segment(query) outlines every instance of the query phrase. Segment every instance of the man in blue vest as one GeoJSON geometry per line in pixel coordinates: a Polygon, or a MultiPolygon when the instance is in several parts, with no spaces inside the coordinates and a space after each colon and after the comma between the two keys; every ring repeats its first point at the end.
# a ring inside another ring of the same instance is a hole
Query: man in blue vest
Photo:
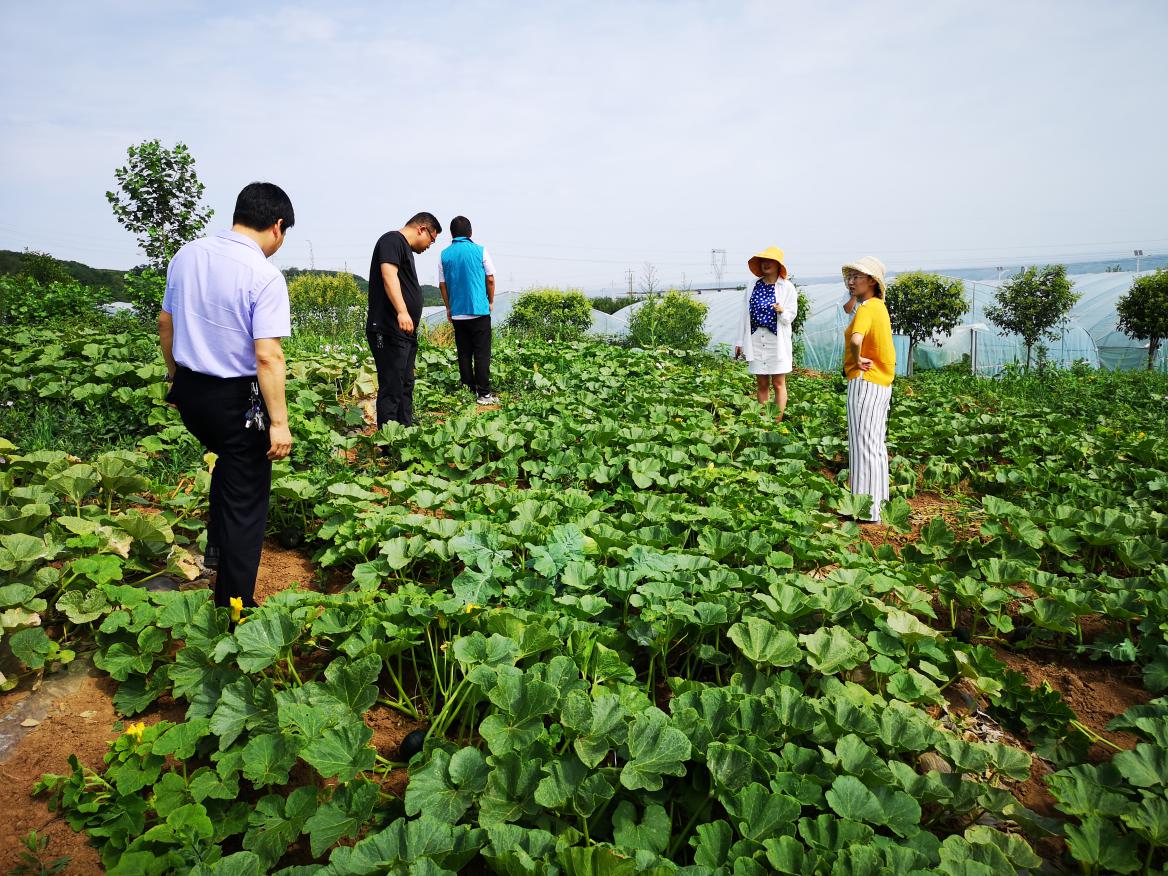
{"type": "Polygon", "coordinates": [[[495,287],[495,270],[487,250],[471,240],[472,229],[470,221],[462,215],[451,220],[450,231],[454,242],[442,251],[439,269],[439,288],[446,307],[447,318],[453,324],[461,382],[475,394],[480,405],[497,404],[499,400],[491,393],[490,368],[492,334],[491,317],[495,287]]]}

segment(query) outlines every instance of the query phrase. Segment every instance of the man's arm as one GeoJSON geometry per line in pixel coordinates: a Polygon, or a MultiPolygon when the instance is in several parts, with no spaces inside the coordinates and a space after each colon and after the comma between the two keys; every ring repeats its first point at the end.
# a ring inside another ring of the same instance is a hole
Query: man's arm
{"type": "Polygon", "coordinates": [[[439,289],[446,311],[448,321],[452,321],[452,317],[450,305],[447,292],[447,286],[445,281],[439,281],[439,289]]]}
{"type": "Polygon", "coordinates": [[[493,274],[488,274],[486,277],[486,289],[488,300],[489,310],[493,310],[493,303],[495,292],[495,278],[493,274]]]}
{"type": "Polygon", "coordinates": [[[285,395],[285,361],[280,338],[257,338],[254,342],[257,366],[257,378],[270,420],[269,436],[270,446],[267,456],[272,460],[282,459],[288,456],[292,445],[285,395]]]}
{"type": "Polygon", "coordinates": [[[158,319],[159,336],[163,355],[168,375],[168,379],[173,380],[176,369],[176,365],[173,355],[173,346],[174,328],[172,315],[165,311],[160,311],[158,319]]]}
{"type": "Polygon", "coordinates": [[[397,315],[398,326],[403,332],[410,333],[414,332],[414,325],[403,299],[398,273],[398,265],[383,262],[380,267],[385,291],[388,298],[397,315]]]}

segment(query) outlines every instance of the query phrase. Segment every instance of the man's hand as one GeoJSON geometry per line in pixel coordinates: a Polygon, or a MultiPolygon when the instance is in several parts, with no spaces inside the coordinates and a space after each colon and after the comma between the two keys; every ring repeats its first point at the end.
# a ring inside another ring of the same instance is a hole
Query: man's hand
{"type": "Polygon", "coordinates": [[[272,425],[269,430],[270,449],[267,453],[267,458],[274,461],[286,458],[291,451],[292,439],[289,427],[285,424],[280,426],[272,425]]]}
{"type": "Polygon", "coordinates": [[[873,361],[871,358],[863,357],[859,357],[858,362],[860,370],[865,372],[870,370],[873,366],[873,361]]]}
{"type": "Polygon", "coordinates": [[[783,312],[781,305],[776,301],[773,306],[775,311],[780,314],[783,312]]]}
{"type": "Polygon", "coordinates": [[[741,358],[742,354],[742,346],[735,346],[734,351],[734,360],[741,358]]]}
{"type": "Polygon", "coordinates": [[[448,322],[449,322],[453,323],[451,309],[450,311],[449,306],[446,310],[446,315],[448,322]]]}
{"type": "Polygon", "coordinates": [[[400,330],[408,334],[413,333],[414,329],[414,324],[408,312],[402,312],[397,315],[397,322],[400,330]]]}

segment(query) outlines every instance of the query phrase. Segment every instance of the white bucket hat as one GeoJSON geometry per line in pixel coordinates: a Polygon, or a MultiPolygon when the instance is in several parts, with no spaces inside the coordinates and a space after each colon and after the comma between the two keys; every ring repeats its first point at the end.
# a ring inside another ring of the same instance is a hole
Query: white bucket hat
{"type": "Polygon", "coordinates": [[[847,271],[856,271],[867,275],[874,279],[879,287],[882,299],[886,294],[885,265],[873,256],[866,256],[844,265],[841,269],[846,281],[847,271]]]}

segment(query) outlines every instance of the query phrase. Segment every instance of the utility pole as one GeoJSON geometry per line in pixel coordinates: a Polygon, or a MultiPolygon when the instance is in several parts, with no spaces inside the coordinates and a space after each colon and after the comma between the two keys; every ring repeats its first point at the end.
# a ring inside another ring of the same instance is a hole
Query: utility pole
{"type": "Polygon", "coordinates": [[[632,269],[628,269],[626,272],[628,290],[627,293],[630,297],[634,295],[634,273],[632,269]]]}
{"type": "Polygon", "coordinates": [[[721,287],[726,261],[726,249],[711,249],[711,263],[716,287],[721,287]]]}
{"type": "Polygon", "coordinates": [[[306,239],[310,252],[310,270],[315,272],[314,253],[313,246],[311,240],[306,239]]]}

